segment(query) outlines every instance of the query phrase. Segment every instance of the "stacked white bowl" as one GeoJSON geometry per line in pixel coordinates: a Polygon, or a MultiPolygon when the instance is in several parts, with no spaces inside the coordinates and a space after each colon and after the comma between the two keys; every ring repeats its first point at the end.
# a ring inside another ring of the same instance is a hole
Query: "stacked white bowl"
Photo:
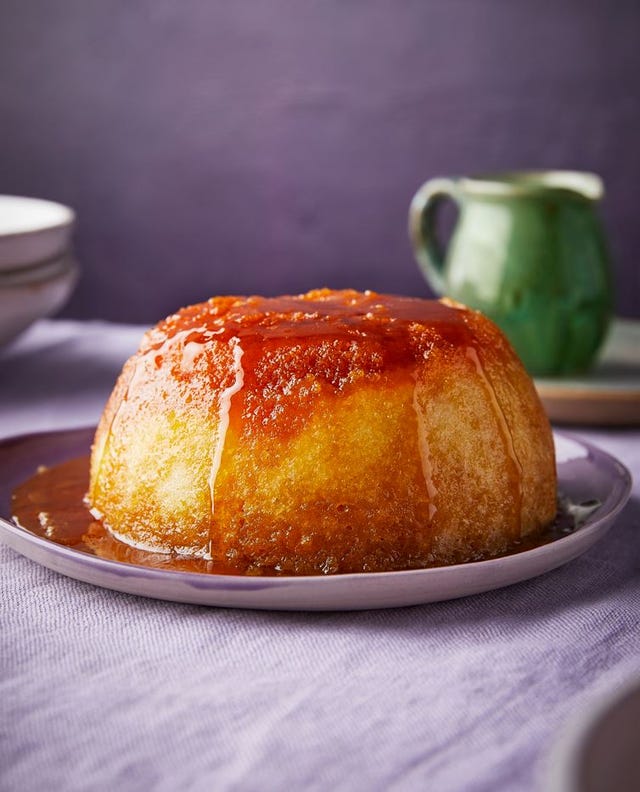
{"type": "Polygon", "coordinates": [[[0,195],[0,345],[12,340],[37,319],[50,315],[62,307],[71,293],[77,281],[78,269],[71,247],[71,237],[76,216],[72,209],[57,203],[39,199],[4,195],[0,195]]]}

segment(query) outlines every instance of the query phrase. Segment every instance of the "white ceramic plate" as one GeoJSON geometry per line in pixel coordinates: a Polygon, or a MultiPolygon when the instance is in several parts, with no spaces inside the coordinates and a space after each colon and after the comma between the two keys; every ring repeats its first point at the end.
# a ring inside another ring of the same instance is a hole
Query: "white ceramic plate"
{"type": "Polygon", "coordinates": [[[629,496],[631,485],[630,475],[624,466],[605,452],[562,435],[555,435],[560,492],[577,502],[597,499],[602,504],[576,531],[551,543],[505,557],[453,566],[395,572],[297,577],[244,577],[161,570],[103,559],[69,547],[65,547],[33,534],[10,521],[10,494],[16,485],[31,476],[39,465],[51,465],[88,453],[94,429],[81,429],[18,437],[0,442],[0,515],[0,539],[18,552],[40,564],[70,577],[109,589],[160,599],[212,606],[288,610],[354,610],[406,606],[453,599],[488,591],[529,579],[565,564],[583,553],[606,533],[629,496]]]}
{"type": "Polygon", "coordinates": [[[615,319],[599,360],[588,374],[580,378],[535,379],[535,384],[542,401],[551,420],[558,423],[578,425],[640,425],[640,321],[625,319],[615,319]]]}

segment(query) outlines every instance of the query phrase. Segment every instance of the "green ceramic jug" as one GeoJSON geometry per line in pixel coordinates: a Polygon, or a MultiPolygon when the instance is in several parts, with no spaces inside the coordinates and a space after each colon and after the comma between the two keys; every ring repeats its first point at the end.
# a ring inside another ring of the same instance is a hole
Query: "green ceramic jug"
{"type": "Polygon", "coordinates": [[[603,192],[601,179],[594,174],[564,171],[512,172],[488,177],[438,178],[427,181],[414,196],[409,210],[409,231],[419,265],[433,290],[484,312],[504,330],[532,376],[567,375],[584,372],[593,361],[605,335],[612,310],[612,280],[604,235],[595,207],[603,192]],[[460,211],[446,253],[434,229],[437,208],[446,198],[454,201],[460,211]]]}

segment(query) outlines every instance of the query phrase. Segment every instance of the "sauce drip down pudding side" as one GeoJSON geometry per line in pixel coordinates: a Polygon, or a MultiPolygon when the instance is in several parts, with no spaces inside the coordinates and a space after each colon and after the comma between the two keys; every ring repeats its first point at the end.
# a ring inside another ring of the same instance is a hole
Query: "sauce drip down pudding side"
{"type": "Polygon", "coordinates": [[[187,556],[248,571],[266,569],[295,575],[421,567],[493,555],[549,524],[555,513],[555,471],[551,433],[532,383],[501,333],[482,316],[457,305],[364,292],[319,290],[297,297],[263,298],[220,297],[178,312],[147,333],[138,352],[127,362],[101,419],[93,447],[88,500],[94,513],[116,538],[138,550],[187,556]]]}

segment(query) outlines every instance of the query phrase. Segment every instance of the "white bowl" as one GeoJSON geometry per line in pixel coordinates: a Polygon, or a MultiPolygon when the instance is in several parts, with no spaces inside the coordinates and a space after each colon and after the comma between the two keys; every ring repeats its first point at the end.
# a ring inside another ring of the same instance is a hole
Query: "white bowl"
{"type": "Polygon", "coordinates": [[[35,320],[52,314],[66,302],[76,283],[78,275],[78,266],[71,254],[67,253],[57,258],[47,261],[42,264],[8,272],[0,272],[0,345],[5,344],[19,335],[35,320]]]}
{"type": "Polygon", "coordinates": [[[0,195],[0,273],[17,269],[60,256],[69,246],[75,218],[74,210],[61,204],[41,199],[4,195],[0,195]]]}
{"type": "Polygon", "coordinates": [[[543,792],[634,792],[640,789],[640,677],[636,671],[627,681],[600,695],[590,705],[578,712],[562,733],[552,752],[542,788],[543,792]]]}

